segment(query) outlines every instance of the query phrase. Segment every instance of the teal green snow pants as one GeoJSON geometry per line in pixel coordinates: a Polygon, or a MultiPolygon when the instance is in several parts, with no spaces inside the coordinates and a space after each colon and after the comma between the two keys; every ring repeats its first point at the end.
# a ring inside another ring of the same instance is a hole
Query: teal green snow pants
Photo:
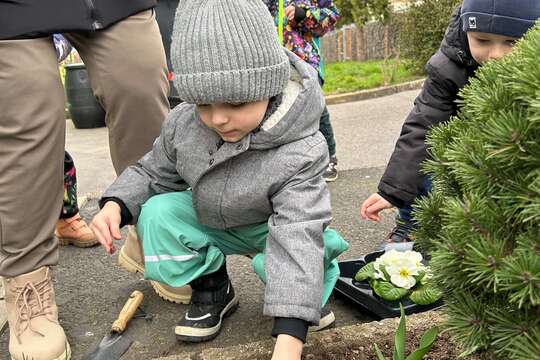
{"type": "MultiPolygon", "coordinates": [[[[267,222],[224,230],[216,229],[199,224],[192,203],[192,195],[191,191],[162,194],[152,197],[143,205],[137,226],[138,234],[142,241],[145,261],[145,275],[147,279],[159,281],[173,287],[182,287],[197,278],[217,271],[224,262],[226,255],[254,254],[252,265],[255,272],[263,282],[266,282],[264,267],[264,253],[268,231],[267,222]]],[[[335,230],[327,228],[324,232],[324,286],[322,304],[326,303],[339,276],[339,270],[336,258],[348,248],[348,244],[335,230]]]]}

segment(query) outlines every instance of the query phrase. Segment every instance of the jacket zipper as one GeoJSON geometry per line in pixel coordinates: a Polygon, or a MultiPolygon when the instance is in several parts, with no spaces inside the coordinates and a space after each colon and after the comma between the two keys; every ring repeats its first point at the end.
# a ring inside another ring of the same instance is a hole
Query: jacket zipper
{"type": "Polygon", "coordinates": [[[94,30],[98,30],[103,28],[103,26],[101,22],[97,19],[97,14],[95,6],[93,0],[85,0],[86,3],[90,11],[90,17],[92,21],[92,29],[94,30]]]}

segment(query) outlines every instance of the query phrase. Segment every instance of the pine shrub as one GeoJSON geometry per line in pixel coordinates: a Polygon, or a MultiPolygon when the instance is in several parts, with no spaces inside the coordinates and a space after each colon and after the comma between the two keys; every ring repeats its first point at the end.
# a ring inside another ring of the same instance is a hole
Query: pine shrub
{"type": "Polygon", "coordinates": [[[420,227],[416,234],[420,246],[430,254],[435,279],[444,291],[448,319],[447,328],[465,350],[464,354],[479,351],[487,353],[490,358],[527,360],[540,359],[540,63],[540,24],[516,45],[512,53],[501,60],[488,63],[482,67],[461,94],[463,101],[458,116],[433,129],[428,139],[430,157],[423,169],[433,179],[434,187],[431,195],[418,202],[415,207],[420,227]]]}

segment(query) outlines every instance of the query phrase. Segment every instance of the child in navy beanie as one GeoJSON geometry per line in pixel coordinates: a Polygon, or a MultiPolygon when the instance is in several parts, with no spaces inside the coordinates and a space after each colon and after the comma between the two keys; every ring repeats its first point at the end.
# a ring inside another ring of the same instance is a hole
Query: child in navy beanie
{"type": "Polygon", "coordinates": [[[427,157],[426,136],[431,127],[447,120],[456,113],[458,94],[478,67],[490,60],[497,60],[510,52],[516,42],[532,27],[540,16],[540,0],[465,0],[454,13],[440,48],[426,64],[427,77],[422,90],[416,99],[412,110],[406,119],[390,160],[378,186],[378,192],[370,196],[361,206],[361,218],[380,221],[380,211],[394,206],[400,208],[395,227],[382,244],[381,248],[401,247],[395,243],[412,242],[409,233],[417,226],[411,216],[411,205],[417,197],[422,197],[430,191],[431,185],[430,179],[423,176],[420,172],[421,164],[427,157]]]}

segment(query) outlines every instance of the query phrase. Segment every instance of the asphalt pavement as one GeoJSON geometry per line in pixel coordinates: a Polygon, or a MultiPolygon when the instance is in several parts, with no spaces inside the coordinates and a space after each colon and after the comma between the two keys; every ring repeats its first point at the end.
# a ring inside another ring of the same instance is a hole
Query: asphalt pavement
{"type": "MultiPolygon", "coordinates": [[[[145,294],[143,308],[150,319],[139,318],[132,321],[125,335],[133,339],[133,344],[122,359],[149,359],[162,356],[190,353],[211,347],[224,347],[268,339],[273,320],[262,315],[264,287],[251,270],[250,260],[241,256],[233,256],[228,259],[228,268],[234,285],[240,299],[240,308],[224,324],[222,333],[212,342],[199,344],[177,344],[173,330],[175,324],[187,310],[187,306],[168,303],[160,299],[140,276],[128,273],[117,265],[117,255],[109,256],[99,247],[84,249],[61,247],[59,266],[54,267],[54,281],[61,322],[65,329],[73,350],[73,359],[81,359],[107,332],[130,293],[137,288],[145,294]]],[[[364,199],[374,191],[398,136],[404,118],[410,110],[418,89],[375,99],[329,106],[337,143],[339,179],[330,185],[334,219],[332,224],[350,244],[350,249],[339,258],[343,260],[358,257],[372,250],[393,226],[394,211],[388,211],[379,225],[359,219],[359,206],[364,199]]],[[[75,129],[71,122],[67,120],[66,148],[74,158],[77,169],[79,197],[85,201],[80,213],[88,220],[96,213],[98,197],[115,178],[108,151],[107,132],[105,128],[82,130],[75,129]]],[[[345,300],[335,297],[331,301],[331,307],[336,315],[338,327],[375,320],[368,314],[364,313],[345,300]]],[[[8,330],[0,335],[0,359],[8,359],[8,330]]]]}

